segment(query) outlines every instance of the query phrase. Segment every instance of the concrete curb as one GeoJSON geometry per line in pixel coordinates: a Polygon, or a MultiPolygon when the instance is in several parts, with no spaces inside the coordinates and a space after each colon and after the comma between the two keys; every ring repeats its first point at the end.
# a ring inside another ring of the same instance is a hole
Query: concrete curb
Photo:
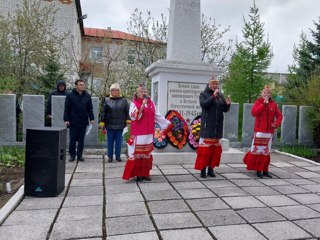
{"type": "Polygon", "coordinates": [[[3,223],[8,216],[16,207],[21,201],[23,199],[24,195],[24,185],[22,185],[18,190],[11,198],[0,210],[0,225],[3,223]]]}
{"type": "Polygon", "coordinates": [[[294,155],[289,153],[283,152],[276,150],[275,151],[275,152],[281,154],[289,156],[300,160],[304,161],[320,166],[320,163],[318,163],[309,159],[308,159],[294,155]]]}

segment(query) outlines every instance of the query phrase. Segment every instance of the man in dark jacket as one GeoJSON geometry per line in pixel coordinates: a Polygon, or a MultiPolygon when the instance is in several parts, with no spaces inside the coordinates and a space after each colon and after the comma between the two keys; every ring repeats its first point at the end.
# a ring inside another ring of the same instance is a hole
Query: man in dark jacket
{"type": "Polygon", "coordinates": [[[219,81],[213,77],[212,77],[207,86],[205,90],[201,93],[199,98],[201,107],[202,107],[201,120],[200,138],[199,145],[197,151],[197,156],[195,164],[195,169],[202,171],[200,177],[205,178],[206,176],[206,168],[208,165],[208,175],[215,178],[215,174],[213,170],[214,166],[219,166],[221,157],[222,149],[220,141],[223,135],[223,128],[224,112],[229,111],[231,102],[230,95],[225,99],[223,95],[220,91],[218,87],[219,81]]]}
{"type": "Polygon", "coordinates": [[[46,115],[47,115],[50,120],[52,115],[51,111],[52,107],[52,97],[53,95],[60,96],[65,96],[69,93],[68,92],[66,89],[66,84],[64,80],[60,80],[57,82],[56,89],[51,92],[48,98],[47,104],[46,107],[46,115]]]}
{"type": "Polygon", "coordinates": [[[84,158],[82,156],[84,144],[84,140],[87,127],[89,123],[94,124],[94,118],[92,102],[91,95],[85,91],[85,84],[83,80],[79,79],[75,81],[75,88],[67,95],[65,100],[64,119],[66,125],[70,130],[70,138],[69,151],[70,157],[69,161],[74,161],[76,156],[78,161],[84,161],[84,158]],[[76,148],[76,143],[78,140],[77,151],[76,148]]]}

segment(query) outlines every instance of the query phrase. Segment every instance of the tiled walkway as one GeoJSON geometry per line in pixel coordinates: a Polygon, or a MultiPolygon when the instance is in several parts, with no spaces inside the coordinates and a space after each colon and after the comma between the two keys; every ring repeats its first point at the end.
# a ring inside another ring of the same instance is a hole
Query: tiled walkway
{"type": "Polygon", "coordinates": [[[134,180],[126,182],[121,179],[124,163],[115,162],[111,163],[106,162],[101,155],[87,155],[85,162],[75,163],[67,163],[66,190],[57,198],[24,198],[15,210],[0,227],[0,239],[21,240],[67,239],[116,240],[154,240],[158,239],[171,240],[207,239],[236,240],[240,239],[249,240],[272,239],[316,239],[320,237],[320,166],[297,159],[275,153],[273,153],[270,171],[274,177],[270,179],[258,179],[254,172],[247,172],[243,164],[223,164],[216,169],[217,177],[203,179],[199,178],[199,172],[194,170],[192,165],[156,165],[152,171],[152,181],[137,184],[134,180]]]}

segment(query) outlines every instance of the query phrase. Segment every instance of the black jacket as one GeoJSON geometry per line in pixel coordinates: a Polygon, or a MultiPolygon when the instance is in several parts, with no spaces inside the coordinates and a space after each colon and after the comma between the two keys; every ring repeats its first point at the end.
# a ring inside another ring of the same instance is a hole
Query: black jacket
{"type": "Polygon", "coordinates": [[[224,116],[223,112],[229,111],[231,105],[227,105],[224,96],[220,93],[215,99],[212,95],[213,91],[207,86],[205,90],[199,95],[200,104],[202,108],[201,119],[201,124],[200,137],[205,138],[216,138],[221,139],[223,134],[223,126],[224,116]]]}
{"type": "Polygon", "coordinates": [[[56,88],[55,90],[51,92],[48,98],[47,104],[46,107],[46,115],[51,115],[52,103],[51,105],[52,100],[52,96],[55,95],[65,96],[69,93],[68,92],[66,89],[66,85],[65,81],[61,80],[60,79],[57,83],[56,88]],[[64,86],[64,90],[63,91],[59,91],[59,86],[60,86],[62,85],[64,86]]]}
{"type": "Polygon", "coordinates": [[[106,129],[113,129],[115,130],[122,129],[126,126],[126,122],[129,118],[129,107],[128,103],[126,99],[122,97],[115,98],[111,97],[113,98],[107,98],[104,104],[103,109],[101,116],[101,122],[102,120],[105,124],[106,129]]]}
{"type": "Polygon", "coordinates": [[[86,127],[89,123],[89,118],[91,122],[94,119],[93,109],[91,95],[89,94],[85,91],[83,91],[81,95],[75,90],[77,89],[73,89],[66,97],[65,102],[64,117],[64,121],[69,121],[70,123],[70,127],[86,127]]]}

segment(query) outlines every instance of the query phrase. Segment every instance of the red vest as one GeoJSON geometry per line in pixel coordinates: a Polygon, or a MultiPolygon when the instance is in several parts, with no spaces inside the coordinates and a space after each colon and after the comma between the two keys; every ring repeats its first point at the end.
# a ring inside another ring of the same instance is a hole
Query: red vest
{"type": "MultiPolygon", "coordinates": [[[[155,108],[154,103],[150,100],[152,99],[148,99],[148,101],[147,105],[143,109],[141,118],[138,121],[138,119],[131,122],[131,127],[130,132],[131,130],[131,135],[141,135],[154,134],[155,113],[155,108]]],[[[140,99],[134,99],[133,102],[137,108],[139,110],[143,100],[143,99],[138,98],[140,99]]]]}

